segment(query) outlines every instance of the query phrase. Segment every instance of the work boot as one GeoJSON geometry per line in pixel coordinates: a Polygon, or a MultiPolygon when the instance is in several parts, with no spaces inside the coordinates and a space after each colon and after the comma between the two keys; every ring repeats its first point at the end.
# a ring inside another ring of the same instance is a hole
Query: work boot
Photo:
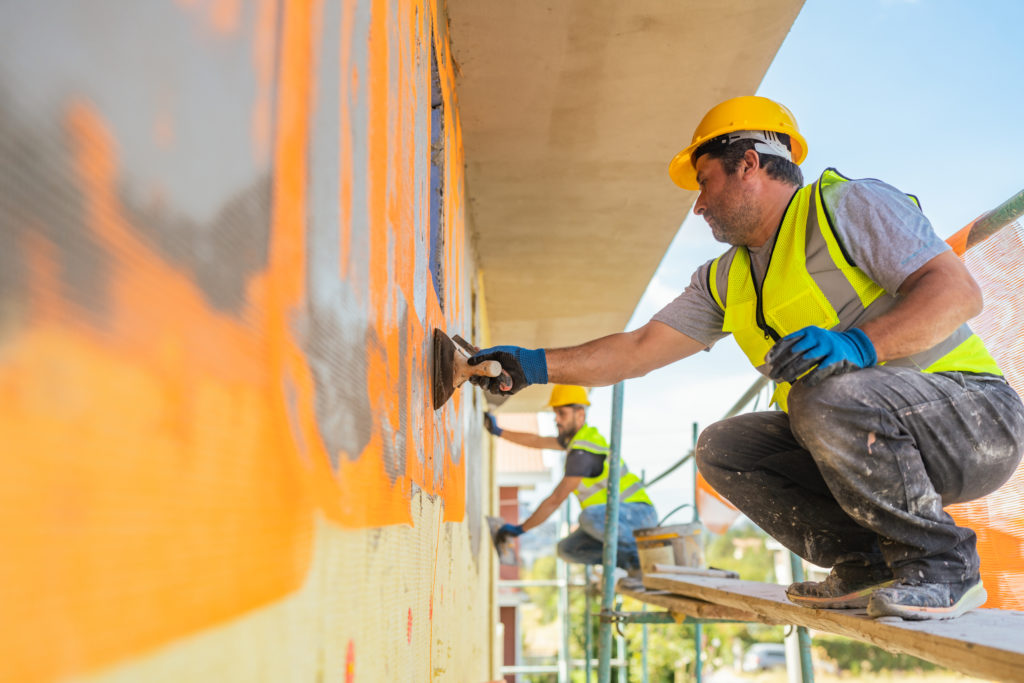
{"type": "Polygon", "coordinates": [[[791,584],[786,591],[787,597],[795,604],[805,607],[824,609],[849,609],[866,607],[872,594],[878,590],[894,584],[896,580],[891,578],[879,580],[883,573],[865,573],[858,579],[841,579],[834,568],[826,579],[820,582],[808,581],[791,584]]]}
{"type": "Polygon", "coordinates": [[[939,620],[955,618],[974,608],[979,607],[987,601],[987,593],[978,577],[964,582],[950,583],[910,583],[899,581],[894,585],[878,590],[872,594],[867,606],[867,614],[872,617],[895,616],[910,620],[939,620]]]}

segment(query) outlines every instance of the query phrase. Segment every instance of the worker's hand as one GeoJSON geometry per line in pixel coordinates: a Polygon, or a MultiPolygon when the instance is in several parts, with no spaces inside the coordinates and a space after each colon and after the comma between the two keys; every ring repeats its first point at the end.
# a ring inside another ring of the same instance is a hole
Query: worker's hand
{"type": "Polygon", "coordinates": [[[793,382],[801,377],[811,387],[831,376],[874,365],[877,361],[876,351],[869,337],[861,329],[853,328],[844,332],[835,332],[811,325],[784,337],[765,355],[770,378],[779,382],[793,382]]]}
{"type": "Polygon", "coordinates": [[[500,377],[489,378],[485,377],[475,383],[491,393],[505,395],[511,395],[532,384],[543,384],[548,382],[548,376],[546,356],[544,349],[533,350],[515,346],[497,346],[481,350],[468,359],[468,365],[475,365],[490,360],[497,360],[501,365],[503,370],[508,373],[512,381],[511,387],[501,385],[500,377]]]}
{"type": "Polygon", "coordinates": [[[495,535],[495,542],[499,547],[510,538],[517,537],[526,532],[521,525],[514,525],[507,523],[498,529],[495,535]]]}
{"type": "Polygon", "coordinates": [[[485,429],[491,434],[499,437],[502,435],[503,431],[497,424],[493,415],[489,412],[485,412],[483,416],[485,429]]]}

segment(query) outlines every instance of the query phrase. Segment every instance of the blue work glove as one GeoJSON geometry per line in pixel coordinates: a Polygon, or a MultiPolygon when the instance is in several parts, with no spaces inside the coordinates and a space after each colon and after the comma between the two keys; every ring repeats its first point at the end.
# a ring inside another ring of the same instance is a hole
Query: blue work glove
{"type": "Polygon", "coordinates": [[[502,387],[499,377],[492,378],[482,377],[473,382],[494,394],[511,395],[532,384],[543,384],[548,382],[546,355],[544,349],[528,349],[516,346],[497,346],[481,350],[468,359],[468,365],[476,365],[487,360],[497,360],[512,379],[512,387],[502,387]]]}
{"type": "Polygon", "coordinates": [[[499,437],[502,435],[503,431],[497,424],[493,415],[489,412],[485,412],[483,416],[485,429],[491,434],[499,437]]]}
{"type": "Polygon", "coordinates": [[[521,525],[514,525],[507,523],[499,528],[495,535],[495,544],[499,547],[511,537],[517,537],[526,532],[521,525]]]}
{"type": "Polygon", "coordinates": [[[831,376],[874,365],[877,361],[877,354],[871,341],[864,332],[856,328],[841,332],[827,330],[813,325],[783,337],[765,356],[770,378],[778,382],[793,382],[801,377],[811,387],[831,376]]]}

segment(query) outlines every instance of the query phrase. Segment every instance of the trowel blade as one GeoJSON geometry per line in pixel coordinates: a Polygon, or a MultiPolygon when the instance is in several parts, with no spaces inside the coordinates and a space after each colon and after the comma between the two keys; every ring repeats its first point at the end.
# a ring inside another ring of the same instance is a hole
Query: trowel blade
{"type": "Polygon", "coordinates": [[[503,543],[499,546],[496,536],[499,529],[506,523],[501,517],[487,516],[486,519],[488,523],[490,531],[491,539],[496,551],[501,565],[514,566],[518,566],[518,560],[513,541],[513,537],[507,537],[503,543]]]}

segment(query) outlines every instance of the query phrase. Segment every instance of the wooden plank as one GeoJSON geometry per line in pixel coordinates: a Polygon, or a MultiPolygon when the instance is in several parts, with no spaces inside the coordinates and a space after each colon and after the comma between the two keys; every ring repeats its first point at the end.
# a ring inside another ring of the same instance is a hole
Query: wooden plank
{"type": "Polygon", "coordinates": [[[653,573],[672,574],[713,577],[720,578],[740,578],[736,572],[726,570],[711,568],[703,568],[673,565],[667,565],[655,563],[653,573]]]}
{"type": "Polygon", "coordinates": [[[618,594],[633,598],[642,602],[667,609],[680,622],[686,617],[706,619],[716,619],[749,622],[777,624],[789,623],[781,621],[768,620],[764,617],[747,611],[712,603],[702,600],[683,597],[666,591],[624,588],[621,583],[617,589],[618,594]]]}
{"type": "Polygon", "coordinates": [[[866,641],[889,651],[909,654],[976,677],[1002,681],[1021,681],[1024,674],[1024,612],[987,609],[974,610],[956,619],[941,621],[905,621],[897,617],[872,619],[862,610],[825,610],[801,607],[787,601],[784,586],[732,579],[690,577],[668,574],[650,574],[643,577],[644,586],[749,612],[765,620],[770,619],[866,641]]]}

